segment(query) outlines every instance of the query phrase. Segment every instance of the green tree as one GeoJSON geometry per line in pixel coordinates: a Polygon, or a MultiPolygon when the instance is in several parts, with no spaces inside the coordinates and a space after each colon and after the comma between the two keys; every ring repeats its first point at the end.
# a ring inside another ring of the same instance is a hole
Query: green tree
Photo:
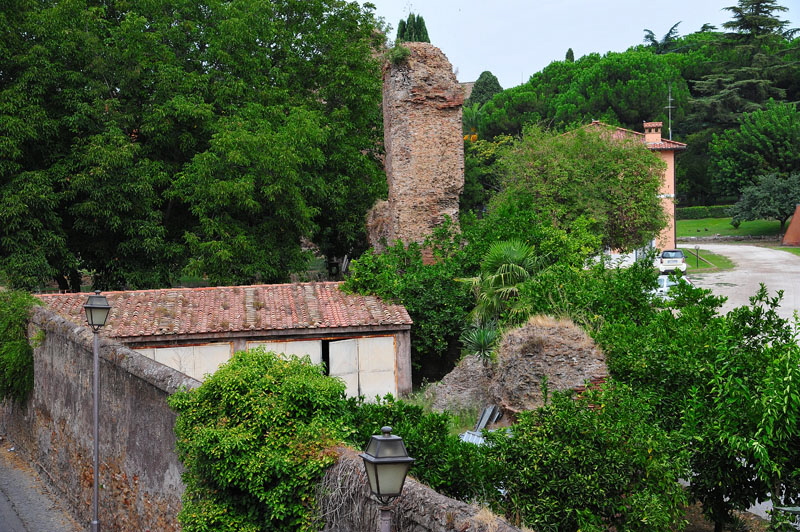
{"type": "Polygon", "coordinates": [[[425,23],[422,16],[410,13],[405,21],[401,20],[398,26],[396,41],[399,42],[423,42],[430,43],[430,41],[425,23]]]}
{"type": "Polygon", "coordinates": [[[520,413],[517,422],[509,429],[512,437],[503,430],[488,434],[491,445],[487,446],[488,464],[494,465],[492,478],[495,486],[502,486],[504,493],[495,495],[493,505],[515,524],[523,524],[536,530],[583,531],[599,532],[610,529],[636,531],[671,531],[683,510],[685,494],[678,481],[686,472],[686,455],[679,440],[660,429],[646,399],[621,384],[607,383],[604,390],[589,390],[578,398],[564,393],[552,393],[552,402],[537,410],[520,413]]]}
{"type": "Polygon", "coordinates": [[[732,223],[737,226],[741,221],[771,219],[779,220],[780,224],[780,231],[783,232],[787,220],[794,214],[796,207],[800,202],[800,171],[785,177],[771,174],[760,177],[756,185],[751,185],[744,188],[740,199],[731,209],[732,223]]]}
{"type": "Polygon", "coordinates": [[[568,48],[568,49],[565,56],[565,61],[571,63],[575,61],[574,53],[572,49],[573,48],[568,48]]]}
{"type": "Polygon", "coordinates": [[[709,148],[711,169],[713,173],[713,184],[720,193],[738,195],[745,187],[755,184],[759,176],[775,173],[785,178],[791,173],[800,171],[800,154],[795,148],[800,142],[800,113],[794,104],[771,102],[764,109],[745,114],[740,117],[738,128],[729,130],[714,136],[709,148]]]}
{"type": "Polygon", "coordinates": [[[653,52],[657,54],[669,53],[674,48],[678,35],[677,27],[682,22],[678,22],[671,27],[661,40],[657,39],[652,31],[648,29],[644,29],[644,41],[653,52]]]}
{"type": "MultiPolygon", "coordinates": [[[[800,352],[795,329],[776,312],[781,296],[769,297],[764,285],[751,299],[751,305],[738,308],[727,315],[725,331],[716,338],[716,354],[700,372],[705,378],[694,391],[686,417],[687,430],[693,444],[691,494],[703,503],[704,513],[715,522],[715,530],[719,531],[732,520],[731,510],[744,510],[759,500],[770,500],[774,506],[783,506],[800,496],[800,486],[795,475],[800,464],[800,437],[796,431],[800,419],[800,395],[797,384],[800,374],[800,352]]],[[[785,527],[785,518],[777,512],[772,517],[771,530],[792,530],[785,527]]]]}
{"type": "Polygon", "coordinates": [[[39,300],[27,293],[19,291],[0,289],[0,399],[12,401],[19,404],[23,404],[32,390],[34,384],[33,345],[35,338],[29,338],[28,329],[29,316],[33,306],[43,304],[39,300]]]}
{"type": "Polygon", "coordinates": [[[497,136],[492,142],[479,139],[473,141],[465,142],[465,183],[460,199],[459,207],[461,212],[473,211],[479,213],[483,213],[490,200],[500,188],[501,172],[497,162],[502,150],[512,144],[513,140],[510,136],[497,136]]]}
{"type": "Polygon", "coordinates": [[[200,274],[215,284],[286,280],[290,272],[306,268],[307,256],[301,249],[302,238],[313,240],[329,258],[357,252],[364,247],[363,215],[385,188],[380,161],[380,64],[374,53],[379,38],[372,10],[339,0],[261,2],[241,0],[204,5],[182,0],[137,3],[46,0],[21,4],[20,12],[9,19],[14,25],[0,77],[0,124],[4,138],[0,182],[3,226],[0,230],[0,263],[14,285],[32,287],[56,277],[64,288],[78,289],[79,269],[90,270],[98,288],[166,286],[181,272],[200,274]]]}
{"type": "Polygon", "coordinates": [[[501,202],[507,197],[524,193],[536,198],[533,207],[556,227],[567,229],[580,216],[587,216],[594,220],[604,245],[612,249],[631,250],[646,244],[664,227],[666,219],[658,195],[665,164],[640,141],[624,138],[614,138],[609,131],[582,128],[564,135],[558,135],[529,126],[520,140],[502,156],[501,163],[506,173],[503,182],[503,190],[494,200],[501,202]]]}
{"type": "Polygon", "coordinates": [[[497,78],[490,71],[483,71],[475,82],[469,98],[465,102],[465,106],[471,106],[475,104],[483,105],[488,101],[496,94],[502,92],[502,88],[497,78]]]}

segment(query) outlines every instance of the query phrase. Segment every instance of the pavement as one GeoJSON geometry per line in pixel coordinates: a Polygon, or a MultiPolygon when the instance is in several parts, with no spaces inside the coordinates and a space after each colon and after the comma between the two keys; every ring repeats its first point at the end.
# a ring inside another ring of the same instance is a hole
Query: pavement
{"type": "MultiPolygon", "coordinates": [[[[692,281],[697,287],[711,289],[715,295],[725,296],[728,298],[719,311],[723,314],[740,306],[749,305],[749,298],[753,296],[759,288],[760,283],[765,284],[771,297],[775,296],[779,290],[783,290],[784,294],[778,313],[782,318],[791,319],[795,311],[800,312],[800,256],[781,250],[751,245],[704,243],[699,246],[712,253],[727,257],[735,264],[735,269],[710,273],[689,274],[692,281]]],[[[687,262],[693,262],[694,244],[678,244],[687,251],[687,262]]]]}
{"type": "Polygon", "coordinates": [[[16,447],[4,436],[0,435],[0,532],[77,532],[85,530],[67,512],[64,507],[53,495],[39,476],[18,453],[16,447]]]}

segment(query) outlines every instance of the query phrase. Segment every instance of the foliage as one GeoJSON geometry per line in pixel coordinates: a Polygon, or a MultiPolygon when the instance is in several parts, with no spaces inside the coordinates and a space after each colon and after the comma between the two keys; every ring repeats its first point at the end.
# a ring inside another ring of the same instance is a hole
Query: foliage
{"type": "Polygon", "coordinates": [[[513,321],[522,322],[529,316],[515,304],[519,296],[519,289],[541,266],[543,260],[536,255],[535,247],[518,240],[493,242],[481,263],[481,270],[479,276],[461,280],[469,284],[475,297],[476,306],[471,313],[473,323],[479,327],[496,321],[502,316],[507,314],[513,321]]]}
{"type": "Polygon", "coordinates": [[[396,42],[423,42],[430,43],[430,41],[425,23],[422,16],[410,12],[406,20],[401,20],[398,25],[398,29],[396,38],[396,42]]]}
{"type": "Polygon", "coordinates": [[[312,365],[307,358],[283,358],[277,354],[258,349],[238,353],[194,390],[177,392],[169,398],[169,404],[178,414],[175,429],[179,456],[185,467],[183,505],[178,517],[185,531],[218,530],[222,531],[299,530],[318,530],[314,496],[315,484],[335,458],[328,450],[340,441],[345,431],[342,421],[345,413],[344,384],[339,380],[324,376],[320,367],[312,365]]]}
{"type": "Polygon", "coordinates": [[[380,61],[375,52],[381,39],[371,9],[341,0],[275,1],[240,0],[202,4],[183,0],[129,3],[125,0],[45,2],[19,2],[4,31],[0,100],[0,265],[15,286],[33,287],[57,278],[62,289],[78,289],[80,269],[90,271],[98,288],[165,286],[181,273],[199,274],[214,283],[268,282],[287,279],[291,271],[305,268],[307,256],[301,249],[301,238],[313,240],[328,257],[358,252],[365,243],[363,216],[386,187],[380,161],[380,61]]]}
{"type": "Polygon", "coordinates": [[[514,522],[539,530],[582,531],[622,530],[639,531],[673,531],[685,501],[684,492],[678,481],[686,472],[686,454],[680,450],[680,442],[660,429],[647,405],[648,401],[620,384],[607,384],[604,390],[589,390],[578,398],[559,392],[552,393],[552,402],[535,411],[521,413],[510,434],[500,431],[486,435],[491,443],[487,447],[488,462],[496,465],[491,480],[505,491],[496,495],[493,505],[514,522]]]}
{"type": "Polygon", "coordinates": [[[457,344],[458,336],[466,321],[470,302],[468,291],[454,279],[462,276],[461,252],[455,249],[449,250],[434,242],[430,242],[441,259],[431,264],[424,264],[422,257],[422,246],[412,243],[406,246],[399,241],[382,253],[371,250],[350,264],[350,274],[346,280],[343,288],[354,292],[374,294],[382,298],[402,302],[414,322],[411,332],[412,363],[417,372],[424,371],[431,377],[438,378],[449,370],[457,356],[457,344]]]}
{"type": "Polygon", "coordinates": [[[397,65],[401,64],[406,61],[409,56],[411,52],[409,48],[404,46],[401,44],[396,44],[388,50],[387,53],[387,58],[392,64],[397,65]]]}
{"type": "Polygon", "coordinates": [[[714,205],[712,206],[679,207],[675,209],[675,216],[676,220],[695,220],[707,218],[726,218],[730,216],[730,209],[733,205],[714,205]]]}
{"type": "Polygon", "coordinates": [[[531,77],[527,83],[502,92],[486,104],[480,133],[482,138],[490,139],[499,134],[519,135],[527,124],[545,124],[557,130],[565,130],[595,119],[633,129],[641,126],[643,120],[667,120],[664,108],[671,82],[674,104],[679,109],[672,115],[678,121],[682,116],[682,109],[689,96],[688,87],[680,75],[680,59],[673,54],[657,55],[645,50],[637,51],[632,50],[624,53],[588,54],[574,61],[555,61],[531,77]]]}
{"type": "Polygon", "coordinates": [[[460,337],[465,354],[475,356],[487,367],[495,358],[495,349],[502,336],[495,321],[486,323],[476,323],[464,329],[460,337]]]}
{"type": "Polygon", "coordinates": [[[371,435],[380,433],[381,426],[390,425],[393,429],[393,433],[402,436],[409,454],[416,460],[409,472],[414,478],[445,495],[466,501],[483,498],[486,491],[486,468],[480,447],[461,441],[457,435],[449,434],[453,419],[448,413],[425,412],[423,407],[395,399],[390,395],[371,403],[350,400],[350,418],[347,424],[354,429],[347,441],[356,448],[364,448],[371,435]]]}
{"type": "Polygon", "coordinates": [[[780,231],[783,232],[786,221],[794,214],[796,207],[800,202],[800,172],[796,172],[786,177],[773,174],[762,176],[756,185],[747,186],[742,191],[741,199],[735,204],[731,210],[733,218],[731,223],[736,227],[743,221],[747,221],[767,219],[774,219],[780,221],[780,231]]]}
{"type": "Polygon", "coordinates": [[[714,186],[723,193],[740,194],[745,187],[756,184],[759,177],[768,174],[776,173],[784,178],[793,172],[800,172],[800,155],[794,147],[800,144],[800,111],[792,104],[770,102],[765,109],[741,115],[739,127],[714,136],[709,148],[711,155],[711,164],[714,186]]]}
{"type": "Polygon", "coordinates": [[[568,48],[568,49],[565,55],[565,61],[570,63],[575,61],[574,54],[574,50],[573,52],[572,48],[568,48]]]}
{"type": "Polygon", "coordinates": [[[24,402],[33,388],[33,348],[28,337],[28,322],[31,309],[34,305],[42,305],[39,300],[24,292],[0,289],[0,399],[9,399],[20,404],[24,402]]]}
{"type": "MultiPolygon", "coordinates": [[[[492,141],[478,139],[465,143],[465,177],[464,189],[459,199],[459,208],[461,212],[471,211],[483,213],[494,194],[499,190],[501,170],[497,164],[501,151],[513,143],[513,139],[508,136],[498,136],[492,141]]],[[[477,127],[481,110],[473,108],[464,108],[464,127],[477,127]]]]}
{"type": "MultiPolygon", "coordinates": [[[[717,529],[732,520],[732,510],[744,510],[758,500],[771,500],[774,507],[794,503],[800,496],[800,485],[796,476],[800,461],[800,437],[797,432],[800,415],[800,395],[797,384],[800,374],[800,349],[797,342],[797,329],[776,314],[781,296],[769,297],[763,285],[751,299],[751,306],[738,308],[728,314],[723,331],[716,338],[714,355],[701,370],[703,378],[692,392],[686,419],[687,430],[692,442],[692,478],[690,488],[692,496],[703,503],[704,513],[717,524],[717,529]]],[[[781,518],[773,515],[772,530],[791,530],[780,525],[781,518]]]]}
{"type": "Polygon", "coordinates": [[[677,28],[680,22],[674,24],[662,38],[660,41],[656,38],[654,32],[648,29],[644,29],[644,41],[654,53],[661,54],[670,52],[675,45],[678,36],[678,32],[677,28]]]}
{"type": "Polygon", "coordinates": [[[488,101],[496,94],[500,93],[503,89],[495,75],[488,71],[484,71],[479,76],[473,86],[470,96],[465,102],[465,106],[471,106],[475,104],[483,105],[488,101]]]}
{"type": "Polygon", "coordinates": [[[654,238],[665,225],[666,216],[658,196],[665,164],[641,142],[636,139],[612,137],[611,132],[598,128],[582,128],[564,135],[558,135],[533,127],[527,127],[523,136],[511,149],[503,153],[501,164],[506,173],[503,180],[503,189],[497,200],[523,193],[536,198],[531,206],[556,227],[568,228],[579,216],[587,216],[595,221],[604,246],[627,251],[640,247],[654,238]]]}

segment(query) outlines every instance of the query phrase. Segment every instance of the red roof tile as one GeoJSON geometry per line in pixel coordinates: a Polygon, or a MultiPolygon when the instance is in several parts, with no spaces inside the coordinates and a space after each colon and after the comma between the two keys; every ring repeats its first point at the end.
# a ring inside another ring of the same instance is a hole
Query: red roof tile
{"type": "MultiPolygon", "coordinates": [[[[111,292],[103,292],[112,308],[104,335],[117,338],[170,335],[196,335],[232,332],[400,325],[411,325],[412,321],[402,305],[384,303],[378,297],[343,293],[339,288],[341,283],[335,282],[200,288],[188,288],[111,292]]],[[[84,309],[88,293],[37,295],[51,309],[77,324],[86,325],[84,309]]]]}
{"type": "MultiPolygon", "coordinates": [[[[596,120],[594,120],[589,124],[583,127],[588,128],[594,128],[601,127],[611,132],[611,137],[615,139],[624,138],[629,138],[638,139],[645,143],[648,148],[655,151],[674,150],[686,150],[687,144],[662,138],[660,142],[646,142],[644,133],[642,133],[627,129],[609,125],[596,120]]],[[[649,125],[660,124],[656,122],[645,122],[645,128],[649,125]]]]}

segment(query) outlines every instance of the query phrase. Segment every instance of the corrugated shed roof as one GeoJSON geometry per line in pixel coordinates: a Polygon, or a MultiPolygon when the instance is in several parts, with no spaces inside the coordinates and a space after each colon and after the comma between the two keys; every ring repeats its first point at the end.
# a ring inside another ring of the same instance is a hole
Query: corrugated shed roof
{"type": "MultiPolygon", "coordinates": [[[[134,291],[104,292],[112,308],[107,325],[103,330],[104,335],[117,338],[170,335],[196,335],[233,332],[376,326],[394,326],[411,325],[412,321],[403,305],[386,303],[374,296],[365,296],[341,292],[339,282],[321,282],[272,285],[198,288],[184,288],[134,291]]],[[[84,309],[88,293],[41,295],[37,296],[51,309],[77,324],[86,325],[84,309]]]]}
{"type": "MultiPolygon", "coordinates": [[[[646,142],[644,133],[609,125],[599,121],[595,120],[583,127],[588,128],[594,128],[601,127],[611,132],[611,138],[629,138],[640,139],[650,149],[655,151],[674,150],[683,150],[687,148],[687,144],[667,139],[661,139],[660,142],[646,142]]],[[[645,127],[657,123],[646,122],[645,127]]]]}

